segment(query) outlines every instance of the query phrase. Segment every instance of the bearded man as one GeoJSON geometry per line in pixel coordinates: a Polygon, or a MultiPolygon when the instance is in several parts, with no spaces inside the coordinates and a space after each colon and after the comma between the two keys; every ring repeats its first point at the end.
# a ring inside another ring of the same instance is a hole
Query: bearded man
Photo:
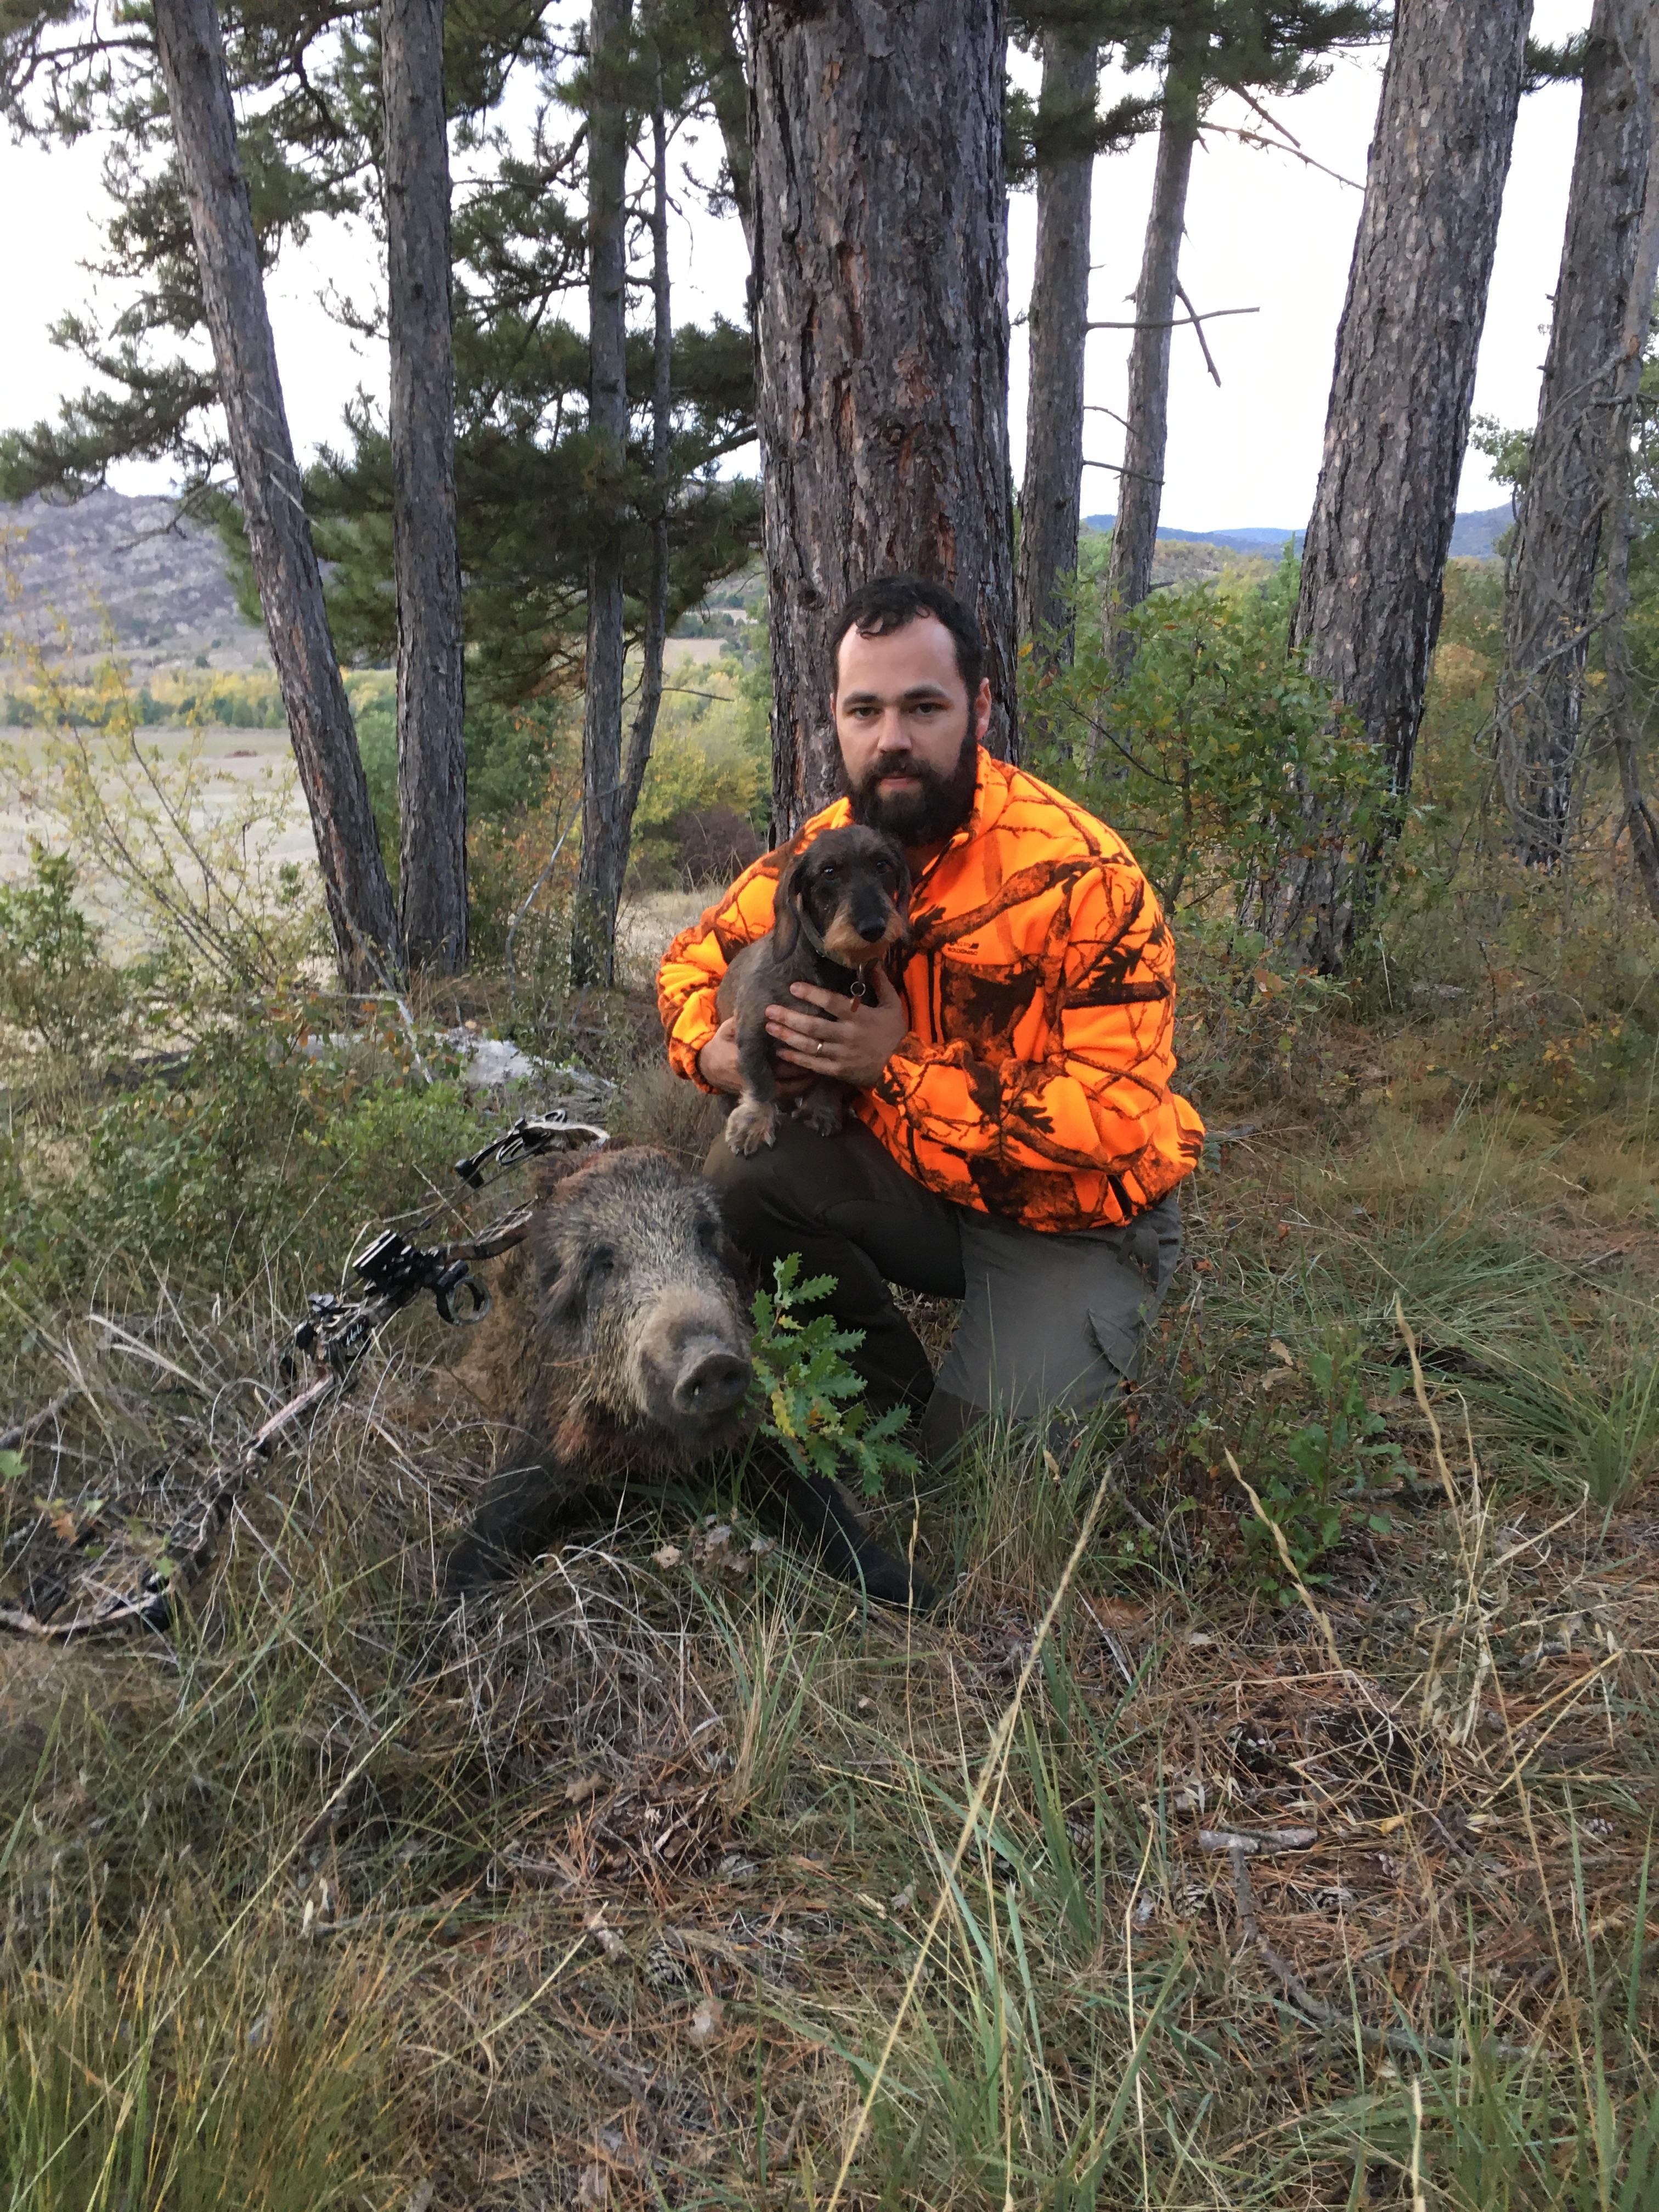
{"type": "MultiPolygon", "coordinates": [[[[772,927],[775,885],[787,859],[823,831],[855,823],[889,831],[904,845],[912,878],[912,943],[896,979],[876,969],[874,994],[858,1002],[803,981],[767,1014],[784,1091],[830,1075],[854,1094],[839,1137],[782,1119],[774,1147],[742,1158],[717,1141],[707,1161],[732,1235],[768,1281],[773,1260],[799,1252],[805,1274],[833,1276],[836,1322],[864,1336],[854,1358],[875,1410],[902,1403],[915,1415],[922,1455],[938,1465],[986,1418],[1085,1414],[1128,1382],[1180,1251],[1177,1186],[1200,1158],[1203,1126],[1190,1102],[1172,1090],[1175,950],[1156,895],[1119,836],[1069,799],[983,750],[992,697],[975,619],[944,587],[912,576],[872,581],[850,599],[831,632],[844,795],[806,823],[791,845],[764,856],[666,951],[657,981],[671,1066],[707,1091],[740,1091],[735,1024],[715,1014],[716,990],[732,957],[772,927]],[[890,1285],[961,1301],[960,1319],[937,1376],[890,1285]]],[[[828,1565],[894,1602],[921,1601],[920,1580],[873,1543],[843,1494],[824,1490],[790,1504],[817,1534],[828,1565]]]]}

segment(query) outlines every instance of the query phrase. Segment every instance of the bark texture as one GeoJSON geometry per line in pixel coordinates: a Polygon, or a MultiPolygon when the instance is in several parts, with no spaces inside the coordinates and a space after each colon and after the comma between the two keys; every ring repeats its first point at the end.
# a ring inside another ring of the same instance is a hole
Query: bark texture
{"type": "MultiPolygon", "coordinates": [[[[1631,600],[1629,560],[1632,530],[1632,483],[1645,346],[1650,331],[1659,276],[1659,160],[1650,160],[1621,338],[1620,360],[1611,392],[1613,419],[1607,438],[1607,551],[1602,646],[1605,678],[1603,706],[1619,774],[1625,822],[1638,875],[1651,913],[1659,921],[1659,813],[1643,794],[1638,757],[1638,732],[1645,718],[1638,711],[1626,624],[1631,600]]],[[[1650,15],[1650,94],[1656,101],[1652,140],[1659,146],[1659,11],[1650,15]]]]}
{"type": "MultiPolygon", "coordinates": [[[[1071,660],[1073,625],[1070,607],[1057,593],[1056,584],[1077,568],[1083,467],[1084,383],[1088,321],[1092,155],[1085,151],[1049,161],[1037,170],[1035,269],[1029,317],[1030,397],[1016,583],[1018,636],[1030,639],[1040,665],[1058,666],[1071,660]]],[[[1050,31],[1044,37],[1041,106],[1092,109],[1097,78],[1097,52],[1050,31]]]]}
{"type": "MultiPolygon", "coordinates": [[[[1107,622],[1145,600],[1151,590],[1167,446],[1169,370],[1177,299],[1179,259],[1193,154],[1198,135],[1204,43],[1201,33],[1171,35],[1151,202],[1135,306],[1136,325],[1130,351],[1124,458],[1103,604],[1107,622]]],[[[1133,653],[1133,638],[1114,628],[1114,653],[1121,666],[1133,653]]]]}
{"type": "Polygon", "coordinates": [[[1331,684],[1346,720],[1380,752],[1389,798],[1381,824],[1357,830],[1352,816],[1310,811],[1304,849],[1268,895],[1270,929],[1282,946],[1327,973],[1340,969],[1368,890],[1410,787],[1413,753],[1435,639],[1492,258],[1522,83],[1531,0],[1398,0],[1338,345],[1319,484],[1306,538],[1291,644],[1306,648],[1309,672],[1331,684]]]}
{"type": "Polygon", "coordinates": [[[833,728],[828,627],[849,591],[875,575],[908,571],[946,583],[979,615],[995,700],[990,746],[1007,754],[1014,739],[1012,527],[1006,422],[1008,335],[1002,108],[1006,34],[1002,0],[750,0],[757,378],[774,677],[774,835],[783,838],[836,791],[841,765],[833,728]]]}
{"type": "Polygon", "coordinates": [[[624,836],[631,844],[631,828],[651,755],[662,694],[670,579],[669,514],[671,494],[672,405],[672,334],[667,168],[667,118],[663,102],[662,73],[659,58],[655,76],[655,99],[652,114],[653,183],[652,212],[653,331],[652,416],[652,566],[642,644],[642,668],[635,717],[629,732],[623,777],[624,836]]]}
{"type": "Polygon", "coordinates": [[[467,953],[466,808],[462,612],[454,474],[454,389],[450,252],[450,191],[443,54],[445,0],[383,0],[381,24],[390,356],[390,429],[398,629],[397,691],[400,849],[399,907],[404,949],[409,963],[452,974],[465,966],[467,953]]]}
{"type": "Polygon", "coordinates": [[[372,986],[398,965],[396,925],[350,713],[328,624],[319,567],[307,519],[278,374],[246,179],[241,167],[219,21],[212,0],[154,0],[155,31],[255,579],[313,831],[341,973],[351,988],[372,986]]]}
{"type": "Polygon", "coordinates": [[[1638,270],[1654,128],[1652,0],[1596,0],[1585,51],[1578,133],[1563,253],[1528,477],[1510,564],[1504,673],[1498,705],[1498,759],[1516,853],[1528,862],[1553,868],[1565,855],[1584,708],[1586,659],[1613,482],[1613,441],[1629,428],[1617,401],[1632,291],[1638,290],[1644,336],[1654,272],[1638,270]]]}
{"type": "Polygon", "coordinates": [[[609,495],[619,527],[598,538],[589,564],[583,741],[582,844],[573,944],[573,980],[578,984],[611,984],[614,979],[615,927],[627,857],[628,827],[622,757],[625,633],[624,568],[621,527],[629,411],[626,373],[625,202],[628,121],[621,81],[629,49],[631,0],[594,0],[591,13],[588,160],[589,427],[600,504],[609,495]]]}

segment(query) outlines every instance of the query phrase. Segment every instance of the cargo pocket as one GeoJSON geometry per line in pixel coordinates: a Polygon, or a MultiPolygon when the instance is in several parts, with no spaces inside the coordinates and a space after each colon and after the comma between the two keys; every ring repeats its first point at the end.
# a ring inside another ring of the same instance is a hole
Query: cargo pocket
{"type": "Polygon", "coordinates": [[[1088,1312],[1090,1328],[1098,1349],[1119,1382],[1133,1382],[1138,1364],[1144,1331],[1139,1328],[1128,1326],[1110,1312],[1091,1307],[1088,1312]]]}

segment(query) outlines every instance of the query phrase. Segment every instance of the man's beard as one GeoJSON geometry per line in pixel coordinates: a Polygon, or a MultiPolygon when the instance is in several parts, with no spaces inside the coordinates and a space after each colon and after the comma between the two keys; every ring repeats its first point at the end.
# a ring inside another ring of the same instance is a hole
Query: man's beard
{"type": "Polygon", "coordinates": [[[850,810],[854,823],[891,835],[908,848],[921,848],[945,842],[967,820],[972,807],[977,774],[977,738],[970,728],[954,766],[944,773],[912,757],[901,766],[892,759],[874,761],[856,784],[847,780],[850,810]],[[883,777],[898,773],[915,779],[917,787],[890,796],[878,788],[883,777]]]}

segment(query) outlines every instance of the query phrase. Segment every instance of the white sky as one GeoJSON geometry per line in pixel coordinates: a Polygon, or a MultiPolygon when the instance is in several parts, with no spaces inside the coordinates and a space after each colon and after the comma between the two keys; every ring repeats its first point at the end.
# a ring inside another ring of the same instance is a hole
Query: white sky
{"type": "MultiPolygon", "coordinates": [[[[1256,307],[1261,312],[1208,325],[1223,386],[1212,386],[1190,331],[1175,333],[1164,522],[1186,529],[1303,525],[1316,485],[1333,353],[1361,196],[1291,157],[1212,137],[1194,161],[1181,276],[1199,307],[1256,307]]],[[[100,282],[80,265],[94,253],[101,193],[97,142],[48,152],[0,143],[0,294],[9,305],[0,366],[0,427],[55,413],[58,398],[83,382],[77,361],[51,346],[48,328],[64,310],[100,301],[100,282]]],[[[1518,425],[1533,420],[1576,133],[1577,88],[1549,87],[1522,102],[1476,384],[1475,409],[1518,425]]],[[[375,283],[372,248],[353,226],[324,225],[282,264],[270,298],[295,441],[306,453],[338,434],[344,402],[359,386],[384,389],[382,362],[328,315],[318,295],[331,283],[362,298],[375,283]]],[[[1096,165],[1092,313],[1122,316],[1137,277],[1153,151],[1149,140],[1096,165]]],[[[1326,85],[1275,110],[1309,155],[1342,175],[1363,182],[1381,69],[1381,53],[1340,58],[1326,85]]],[[[744,252],[736,221],[715,222],[688,194],[676,235],[676,321],[741,313],[744,252]]],[[[1091,337],[1088,399],[1122,410],[1127,333],[1091,337]]],[[[1010,210],[1011,306],[1020,313],[1030,289],[1035,210],[1031,195],[1018,195],[1010,210]]],[[[1558,40],[1587,23],[1589,0],[1537,0],[1534,32],[1558,40]]],[[[1025,333],[1015,329],[1010,401],[1017,473],[1024,437],[1025,333]]],[[[1487,507],[1504,499],[1478,455],[1469,457],[1458,506],[1487,507]]],[[[1119,459],[1121,433],[1106,416],[1090,416],[1085,452],[1104,462],[1119,459]]],[[[1116,477],[1092,469],[1084,481],[1086,514],[1115,508],[1116,477]]],[[[167,471],[134,464],[113,479],[129,492],[164,489],[167,471]]],[[[1216,122],[1257,127],[1242,104],[1229,100],[1215,110],[1216,122]]],[[[702,174],[715,167],[712,145],[693,155],[702,174]]]]}

